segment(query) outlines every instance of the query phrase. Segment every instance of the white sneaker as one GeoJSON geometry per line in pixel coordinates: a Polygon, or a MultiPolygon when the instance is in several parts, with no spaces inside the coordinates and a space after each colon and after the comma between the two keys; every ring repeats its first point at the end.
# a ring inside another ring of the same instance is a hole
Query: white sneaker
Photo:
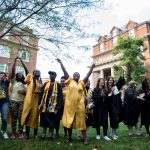
{"type": "Polygon", "coordinates": [[[141,134],[138,130],[136,133],[137,136],[140,136],[141,134]]]}
{"type": "Polygon", "coordinates": [[[113,140],[117,140],[118,138],[118,136],[114,135],[112,137],[113,140]]]}
{"type": "Polygon", "coordinates": [[[103,139],[107,141],[108,141],[112,140],[107,136],[104,136],[103,139]]]}
{"type": "Polygon", "coordinates": [[[3,132],[4,131],[0,130],[0,134],[3,134],[3,132]]]}
{"type": "Polygon", "coordinates": [[[5,131],[3,134],[3,138],[5,139],[9,139],[8,135],[5,131]]]}
{"type": "Polygon", "coordinates": [[[97,135],[96,138],[98,140],[100,140],[100,135],[97,135]]]}
{"type": "Polygon", "coordinates": [[[26,131],[26,129],[23,129],[24,134],[26,131]]]}
{"type": "Polygon", "coordinates": [[[128,135],[131,136],[132,136],[132,132],[128,132],[128,135]]]}
{"type": "Polygon", "coordinates": [[[44,139],[46,138],[46,134],[44,133],[43,132],[41,138],[44,139]]]}
{"type": "Polygon", "coordinates": [[[146,138],[150,137],[150,134],[146,134],[145,136],[146,138]]]}

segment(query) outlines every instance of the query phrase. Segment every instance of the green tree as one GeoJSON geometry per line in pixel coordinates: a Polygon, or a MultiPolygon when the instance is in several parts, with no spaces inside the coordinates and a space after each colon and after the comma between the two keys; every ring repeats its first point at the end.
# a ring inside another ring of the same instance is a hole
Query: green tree
{"type": "Polygon", "coordinates": [[[120,54],[121,61],[119,65],[114,66],[115,72],[115,77],[118,77],[119,73],[120,75],[121,68],[125,68],[126,69],[126,73],[125,76],[128,83],[130,80],[134,80],[138,82],[139,82],[140,78],[140,76],[146,72],[146,68],[144,66],[142,62],[142,60],[144,60],[143,52],[147,49],[146,48],[144,44],[144,39],[140,39],[129,37],[125,39],[125,38],[120,37],[116,46],[114,47],[113,52],[114,55],[120,54]]]}
{"type": "MultiPolygon", "coordinates": [[[[97,9],[101,9],[103,7],[104,1],[105,0],[1,0],[0,3],[0,30],[6,29],[5,31],[0,34],[0,39],[5,36],[9,33],[9,35],[13,36],[13,34],[12,30],[16,28],[23,30],[26,25],[33,29],[33,34],[40,39],[43,39],[47,41],[57,49],[59,49],[58,53],[54,50],[55,49],[48,51],[57,56],[57,54],[64,50],[68,50],[75,45],[74,45],[79,39],[88,37],[88,35],[81,23],[84,18],[87,17],[83,12],[83,10],[97,9]]],[[[76,46],[76,50],[80,48],[76,46]]],[[[22,36],[27,36],[25,35],[19,35],[22,36]]]]}

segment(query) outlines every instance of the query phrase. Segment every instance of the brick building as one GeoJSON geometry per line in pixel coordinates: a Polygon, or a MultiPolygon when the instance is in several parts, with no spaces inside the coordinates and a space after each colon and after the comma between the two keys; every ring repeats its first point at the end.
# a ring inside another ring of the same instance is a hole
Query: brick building
{"type": "Polygon", "coordinates": [[[148,71],[145,75],[150,79],[150,23],[149,21],[141,22],[143,23],[138,23],[131,21],[129,21],[124,27],[120,28],[114,26],[111,30],[109,36],[105,35],[106,36],[100,36],[97,44],[93,46],[93,54],[92,59],[93,57],[94,62],[96,62],[96,67],[94,68],[93,75],[94,85],[96,85],[97,79],[101,77],[105,79],[109,76],[114,76],[114,67],[115,63],[116,65],[120,63],[119,55],[113,56],[112,52],[113,46],[115,46],[117,44],[117,40],[120,35],[124,37],[130,37],[128,36],[140,38],[144,37],[144,42],[147,48],[148,49],[144,52],[145,60],[143,63],[148,71]]]}
{"type": "MultiPolygon", "coordinates": [[[[22,58],[22,59],[25,63],[29,71],[29,72],[33,72],[33,71],[36,67],[37,56],[38,46],[38,38],[37,38],[32,34],[32,30],[27,27],[26,27],[22,29],[16,28],[14,29],[3,37],[3,38],[0,39],[0,71],[6,72],[7,74],[9,66],[12,62],[13,62],[15,57],[18,56],[22,58]]],[[[17,63],[17,68],[16,66],[17,72],[24,72],[23,68],[20,65],[20,63],[17,63]]],[[[2,35],[5,30],[4,31],[0,31],[0,35],[1,33],[2,35]]]]}

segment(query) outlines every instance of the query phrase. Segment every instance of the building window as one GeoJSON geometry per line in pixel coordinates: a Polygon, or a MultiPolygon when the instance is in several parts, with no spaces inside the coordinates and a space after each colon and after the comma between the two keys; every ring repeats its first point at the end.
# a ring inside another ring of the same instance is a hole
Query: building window
{"type": "Polygon", "coordinates": [[[20,56],[22,60],[28,62],[29,62],[30,57],[30,53],[29,52],[25,50],[21,50],[20,52],[19,50],[19,58],[20,56]]]}
{"type": "Polygon", "coordinates": [[[21,30],[22,29],[16,26],[15,28],[14,26],[14,30],[20,32],[21,30]]]}
{"type": "Polygon", "coordinates": [[[104,50],[104,44],[102,42],[100,45],[100,52],[103,52],[104,50]]]}
{"type": "Polygon", "coordinates": [[[115,37],[113,37],[113,46],[116,46],[117,44],[117,36],[115,37]]]}
{"type": "Polygon", "coordinates": [[[23,67],[21,66],[16,66],[16,72],[19,73],[23,73],[21,74],[25,75],[25,71],[23,67]]]}
{"type": "Polygon", "coordinates": [[[134,38],[135,37],[135,33],[134,29],[130,30],[129,29],[128,35],[129,33],[129,37],[134,38]]]}
{"type": "Polygon", "coordinates": [[[97,81],[100,77],[100,71],[96,71],[96,79],[97,81]]]}
{"type": "Polygon", "coordinates": [[[29,45],[29,36],[24,36],[22,38],[24,46],[25,45],[29,45]]]}
{"type": "Polygon", "coordinates": [[[0,71],[3,72],[8,72],[8,66],[9,65],[5,64],[0,63],[0,71]]]}
{"type": "Polygon", "coordinates": [[[10,47],[4,45],[0,45],[0,56],[3,57],[10,58],[10,54],[11,50],[10,47]]]}
{"type": "Polygon", "coordinates": [[[108,68],[104,70],[104,77],[103,77],[106,81],[110,75],[111,77],[111,70],[112,69],[108,68]]]}
{"type": "MultiPolygon", "coordinates": [[[[6,35],[5,33],[5,36],[2,38],[9,40],[9,31],[6,35]]],[[[3,32],[3,33],[7,32],[8,29],[4,29],[3,32]]]]}
{"type": "Polygon", "coordinates": [[[117,34],[117,30],[115,28],[112,33],[112,36],[116,36],[117,34]]]}

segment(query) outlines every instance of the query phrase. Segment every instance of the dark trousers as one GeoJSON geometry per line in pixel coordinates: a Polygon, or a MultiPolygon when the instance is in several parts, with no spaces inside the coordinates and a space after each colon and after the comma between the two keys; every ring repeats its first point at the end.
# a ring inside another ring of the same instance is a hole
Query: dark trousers
{"type": "MultiPolygon", "coordinates": [[[[103,135],[106,136],[107,136],[107,127],[105,126],[103,126],[103,135]]],[[[96,127],[97,136],[98,135],[100,135],[100,127],[96,127]]]]}
{"type": "MultiPolygon", "coordinates": [[[[29,139],[30,129],[30,127],[26,126],[26,135],[27,139],[29,139]]],[[[38,129],[35,129],[34,127],[34,139],[36,137],[38,133],[38,129]]]]}
{"type": "Polygon", "coordinates": [[[95,124],[97,135],[100,135],[100,126],[104,127],[103,128],[103,132],[104,136],[107,136],[108,124],[108,110],[103,108],[98,108],[95,113],[96,117],[95,115],[95,124]]]}
{"type": "Polygon", "coordinates": [[[9,103],[5,102],[0,102],[0,111],[1,115],[2,125],[1,130],[5,132],[7,128],[7,116],[9,108],[9,103]]]}
{"type": "Polygon", "coordinates": [[[11,113],[11,117],[12,121],[11,124],[12,122],[12,133],[16,133],[16,132],[17,120],[18,122],[18,132],[21,133],[23,132],[23,126],[21,126],[21,118],[23,106],[23,102],[19,102],[11,101],[10,109],[11,113]]]}

